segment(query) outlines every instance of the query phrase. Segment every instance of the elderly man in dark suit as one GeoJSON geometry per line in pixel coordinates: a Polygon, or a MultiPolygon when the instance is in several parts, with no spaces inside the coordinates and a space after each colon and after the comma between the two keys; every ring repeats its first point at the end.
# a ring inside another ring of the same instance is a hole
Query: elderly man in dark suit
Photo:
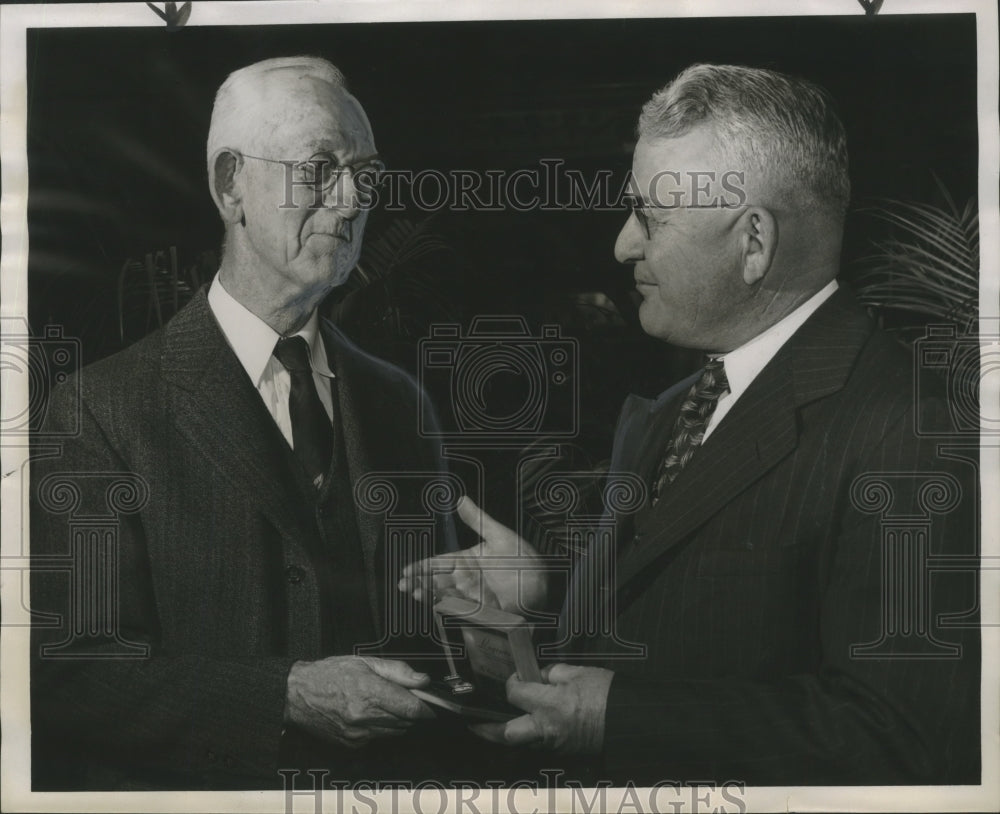
{"type": "MultiPolygon", "coordinates": [[[[330,323],[318,317],[317,307],[331,289],[345,282],[359,255],[366,216],[365,186],[380,167],[366,114],[333,64],[315,57],[263,61],[232,73],[217,93],[208,142],[210,190],[226,228],[220,273],[164,329],[80,373],[79,402],[73,386],[55,391],[49,408],[54,421],[82,427],[57,456],[34,466],[32,607],[41,620],[35,631],[32,689],[36,788],[281,787],[280,767],[328,768],[339,778],[372,774],[372,753],[387,773],[395,772],[384,738],[401,734],[432,713],[409,690],[429,680],[399,659],[353,656],[356,646],[381,642],[396,629],[386,613],[400,603],[386,585],[401,553],[387,551],[382,515],[355,502],[355,486],[367,473],[411,471],[432,477],[441,468],[436,450],[417,433],[419,390],[403,372],[364,354],[330,323]],[[81,517],[106,515],[116,476],[136,501],[121,512],[116,548],[88,559],[112,580],[108,587],[77,569],[70,577],[44,568],[88,540],[73,537],[81,517]],[[111,598],[102,629],[86,631],[85,608],[111,598]]],[[[423,506],[418,489],[397,494],[399,512],[431,516],[441,546],[449,526],[423,506]]]]}
{"type": "MultiPolygon", "coordinates": [[[[485,738],[589,756],[591,777],[647,785],[666,780],[741,781],[753,785],[979,782],[979,658],[975,568],[977,483],[975,461],[939,454],[937,440],[916,435],[916,416],[947,411],[943,389],[915,389],[912,360],[836,282],[849,189],[845,132],[824,91],[807,82],[766,70],[700,64],[687,69],[648,102],[642,112],[633,162],[635,205],[614,247],[617,260],[633,265],[643,329],[652,336],[708,354],[705,368],[653,401],[633,397],[623,406],[610,470],[636,474],[648,488],[642,508],[618,521],[614,551],[596,541],[577,564],[564,609],[560,661],[543,672],[546,683],[508,682],[509,699],[528,713],[505,724],[479,727],[485,738]],[[966,562],[966,570],[927,576],[927,553],[966,562]],[[589,630],[587,620],[603,618],[614,624],[589,630]]],[[[430,587],[478,597],[485,576],[486,595],[508,608],[544,606],[546,586],[529,545],[464,501],[459,513],[484,539],[477,549],[409,568],[400,587],[425,597],[430,587]],[[476,569],[476,555],[518,556],[523,573],[476,569]]]]}

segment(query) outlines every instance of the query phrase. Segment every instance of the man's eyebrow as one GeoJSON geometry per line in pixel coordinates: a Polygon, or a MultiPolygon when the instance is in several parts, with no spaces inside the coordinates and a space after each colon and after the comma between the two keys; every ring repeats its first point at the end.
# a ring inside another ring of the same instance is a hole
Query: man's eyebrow
{"type": "Polygon", "coordinates": [[[379,151],[365,152],[360,148],[355,149],[349,145],[341,143],[336,145],[329,142],[319,142],[318,145],[313,147],[310,156],[315,156],[321,154],[328,154],[332,156],[341,163],[337,153],[344,156],[351,161],[379,158],[380,156],[379,151]]]}
{"type": "Polygon", "coordinates": [[[650,213],[657,212],[671,212],[681,207],[675,204],[655,203],[644,196],[632,196],[634,200],[638,202],[644,210],[648,210],[650,213]]]}
{"type": "Polygon", "coordinates": [[[312,148],[313,152],[330,152],[343,151],[349,148],[351,143],[348,134],[340,130],[332,129],[324,133],[317,133],[314,139],[307,140],[305,146],[312,148]]]}
{"type": "Polygon", "coordinates": [[[311,155],[322,153],[327,153],[332,155],[338,152],[344,152],[347,146],[342,143],[337,143],[329,141],[320,141],[312,144],[309,149],[311,155]]]}

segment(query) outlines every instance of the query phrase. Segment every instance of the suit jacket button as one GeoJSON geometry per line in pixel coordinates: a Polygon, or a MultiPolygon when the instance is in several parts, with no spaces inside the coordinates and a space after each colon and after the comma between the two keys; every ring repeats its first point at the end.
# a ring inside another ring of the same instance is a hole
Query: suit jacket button
{"type": "Polygon", "coordinates": [[[289,583],[298,584],[304,579],[304,571],[300,567],[293,565],[286,567],[286,577],[289,583]]]}

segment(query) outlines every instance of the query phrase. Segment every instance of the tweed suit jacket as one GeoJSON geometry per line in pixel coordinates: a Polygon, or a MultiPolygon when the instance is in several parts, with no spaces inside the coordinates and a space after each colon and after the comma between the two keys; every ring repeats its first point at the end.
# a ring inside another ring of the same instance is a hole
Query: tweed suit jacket
{"type": "MultiPolygon", "coordinates": [[[[615,672],[607,707],[602,775],[620,783],[650,784],[665,780],[742,781],[750,785],[976,783],[979,779],[979,641],[977,625],[978,441],[917,436],[915,419],[948,410],[942,381],[915,375],[909,352],[877,328],[843,287],[812,315],[754,381],[657,504],[644,515],[619,520],[612,611],[617,639],[646,647],[643,658],[594,658],[615,672]],[[933,573],[921,554],[948,559],[960,567],[933,573]]],[[[612,471],[634,471],[650,482],[663,450],[649,439],[664,438],[683,394],[653,402],[633,397],[624,406],[616,435],[612,471]]]]}
{"type": "MultiPolygon", "coordinates": [[[[293,460],[279,431],[211,314],[204,288],[166,327],[128,349],[81,371],[79,400],[73,385],[55,390],[49,409],[53,422],[79,421],[81,431],[54,457],[39,450],[32,464],[32,608],[39,622],[34,628],[32,689],[34,742],[64,749],[66,764],[123,766],[126,785],[132,770],[154,772],[159,785],[220,787],[223,777],[256,778],[264,785],[278,785],[287,674],[294,660],[322,658],[320,593],[315,567],[322,539],[314,512],[339,509],[307,504],[287,463],[293,460]],[[38,658],[39,648],[69,640],[77,601],[99,601],[98,588],[86,586],[74,597],[69,576],[44,567],[69,555],[73,529],[90,517],[109,516],[109,482],[133,472],[149,494],[136,511],[118,506],[118,539],[114,630],[75,636],[52,656],[38,658]],[[76,493],[74,506],[59,505],[60,482],[76,493]]],[[[405,373],[358,350],[330,322],[320,329],[337,382],[335,407],[352,484],[370,472],[440,472],[437,450],[417,433],[418,387],[405,373]]],[[[356,612],[369,615],[379,636],[387,630],[386,610],[402,602],[386,560],[384,514],[355,507],[370,602],[356,612]]],[[[400,488],[397,510],[419,516],[422,481],[416,477],[414,488],[400,488]]],[[[438,546],[453,532],[440,515],[432,515],[438,546]]],[[[88,776],[77,781],[84,786],[113,782],[88,776]]],[[[36,764],[52,755],[36,748],[36,764]]]]}

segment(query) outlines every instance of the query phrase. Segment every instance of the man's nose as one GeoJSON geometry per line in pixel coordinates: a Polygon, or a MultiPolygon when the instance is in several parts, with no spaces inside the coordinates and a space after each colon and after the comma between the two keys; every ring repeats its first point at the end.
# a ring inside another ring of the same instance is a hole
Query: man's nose
{"type": "Polygon", "coordinates": [[[630,213],[617,238],[614,249],[615,259],[621,263],[635,263],[643,258],[644,235],[635,215],[630,213]]]}
{"type": "Polygon", "coordinates": [[[336,210],[341,218],[351,220],[358,216],[362,209],[362,202],[358,187],[355,183],[354,172],[341,172],[337,179],[324,194],[324,205],[336,210]]]}

